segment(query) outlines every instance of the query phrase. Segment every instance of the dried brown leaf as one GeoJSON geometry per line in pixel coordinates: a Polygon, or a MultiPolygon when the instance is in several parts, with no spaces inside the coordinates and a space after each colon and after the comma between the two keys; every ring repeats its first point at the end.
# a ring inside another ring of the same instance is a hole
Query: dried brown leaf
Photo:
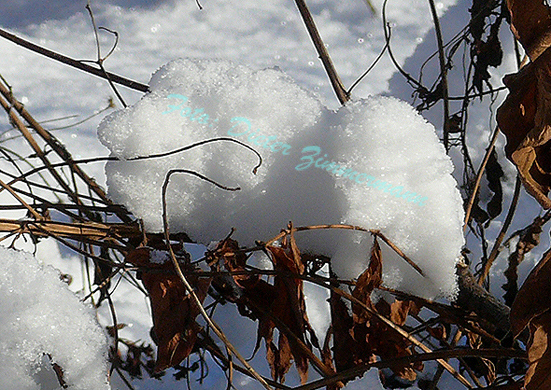
{"type": "Polygon", "coordinates": [[[518,286],[517,282],[518,278],[518,267],[528,253],[539,244],[542,230],[542,226],[547,220],[541,217],[536,217],[533,222],[521,231],[519,236],[519,240],[516,245],[515,251],[508,256],[508,267],[504,272],[508,282],[501,287],[507,292],[504,294],[505,304],[511,306],[518,292],[518,286]]]}
{"type": "Polygon", "coordinates": [[[537,1],[533,0],[529,1],[525,0],[507,0],[507,5],[511,15],[511,29],[516,37],[528,53],[533,62],[538,55],[549,46],[545,40],[551,26],[551,17],[548,9],[544,4],[542,0],[537,1]]]}
{"type": "MultiPolygon", "coordinates": [[[[346,307],[339,298],[332,296],[331,302],[332,316],[335,337],[334,344],[334,360],[339,371],[347,369],[361,363],[374,362],[378,355],[382,360],[411,355],[410,342],[393,329],[357,304],[352,305],[353,317],[349,316],[346,307]]],[[[409,301],[396,300],[390,304],[383,299],[379,299],[375,305],[371,299],[372,292],[381,285],[382,267],[382,252],[376,239],[370,252],[370,263],[367,269],[359,277],[352,295],[373,310],[400,326],[404,325],[409,312],[418,310],[415,304],[409,301]]],[[[422,364],[407,364],[390,367],[401,378],[412,380],[416,378],[416,369],[422,369],[422,364]]]]}
{"type": "Polygon", "coordinates": [[[288,275],[276,275],[274,282],[274,287],[276,291],[276,297],[269,307],[265,308],[270,315],[261,319],[259,326],[259,336],[265,339],[270,354],[268,358],[274,379],[283,382],[293,359],[302,383],[306,383],[308,376],[308,358],[294,340],[295,336],[302,344],[306,342],[305,334],[309,326],[303,292],[303,283],[301,279],[289,277],[289,274],[303,275],[305,269],[296,245],[292,239],[291,244],[280,247],[268,246],[268,250],[272,255],[275,270],[288,275]],[[280,329],[277,349],[273,341],[273,331],[276,327],[280,329]],[[289,331],[294,337],[289,337],[289,331]]]}
{"type": "Polygon", "coordinates": [[[517,337],[521,332],[534,318],[551,309],[551,300],[548,295],[551,290],[551,252],[547,252],[543,259],[539,263],[531,272],[519,291],[511,308],[510,317],[513,335],[517,337]]]}
{"type": "Polygon", "coordinates": [[[246,272],[247,255],[241,251],[237,242],[229,238],[220,242],[217,247],[206,256],[214,271],[222,264],[225,269],[233,273],[233,280],[241,290],[237,299],[235,299],[241,314],[258,321],[256,353],[263,338],[266,345],[266,357],[274,380],[283,382],[293,360],[301,378],[302,383],[306,383],[308,375],[308,358],[304,351],[306,343],[305,332],[311,329],[306,314],[303,290],[303,283],[301,279],[290,277],[291,274],[304,275],[305,268],[297,245],[291,235],[289,242],[284,242],[281,247],[270,246],[266,249],[270,252],[275,271],[281,272],[274,279],[273,285],[261,279],[259,275],[254,275],[246,272]],[[278,340],[274,340],[274,331],[277,327],[279,334],[278,340]]]}
{"type": "Polygon", "coordinates": [[[349,313],[348,309],[340,296],[334,292],[331,292],[330,301],[332,331],[334,340],[333,345],[333,357],[336,367],[339,372],[352,368],[355,364],[357,354],[362,352],[359,351],[358,344],[354,339],[351,334],[354,324],[352,317],[349,313]]]}
{"type": "MultiPolygon", "coordinates": [[[[376,238],[375,237],[370,254],[370,262],[367,268],[359,277],[352,295],[359,300],[364,303],[369,307],[374,309],[371,299],[371,293],[382,284],[382,254],[381,249],[376,238]]],[[[354,322],[359,323],[365,323],[370,318],[370,314],[364,310],[361,306],[353,304],[354,322]]]]}
{"type": "MultiPolygon", "coordinates": [[[[411,343],[395,331],[379,321],[372,328],[371,342],[375,347],[375,354],[379,356],[382,360],[413,355],[410,348],[411,343]]],[[[410,301],[396,300],[390,304],[381,298],[375,306],[376,310],[397,325],[402,326],[405,324],[409,312],[416,310],[415,304],[410,301]]],[[[415,370],[423,370],[423,363],[414,363],[410,364],[390,366],[394,373],[400,377],[412,381],[417,377],[415,370]]]]}
{"type": "MultiPolygon", "coordinates": [[[[155,341],[158,347],[155,372],[159,372],[167,368],[176,366],[184,360],[192,351],[200,328],[194,319],[200,314],[199,309],[192,301],[179,277],[173,273],[173,262],[156,263],[150,262],[151,248],[141,247],[129,253],[126,258],[127,262],[142,268],[141,277],[143,283],[149,294],[153,316],[153,330],[155,341]]],[[[187,279],[194,288],[196,294],[201,302],[206,298],[211,279],[190,275],[187,279]]],[[[198,271],[198,269],[192,269],[188,267],[188,271],[198,271]]]]}
{"type": "Polygon", "coordinates": [[[497,119],[501,130],[507,137],[506,155],[516,165],[526,190],[545,208],[551,208],[551,201],[548,196],[551,186],[551,104],[551,50],[547,50],[551,43],[550,34],[551,18],[548,8],[540,1],[508,0],[508,5],[512,15],[512,29],[533,61],[515,74],[506,76],[504,82],[510,92],[505,101],[498,110],[497,119]]]}
{"type": "Polygon", "coordinates": [[[546,390],[551,388],[551,340],[550,336],[551,326],[551,310],[547,310],[546,312],[533,319],[530,325],[530,331],[531,335],[528,347],[528,359],[530,365],[525,377],[525,390],[546,390]]]}
{"type": "Polygon", "coordinates": [[[506,76],[504,81],[510,92],[507,98],[498,110],[497,118],[501,130],[507,137],[506,155],[517,167],[523,183],[527,191],[545,208],[551,208],[551,201],[547,196],[551,187],[551,156],[550,152],[551,124],[551,51],[546,51],[534,62],[529,64],[516,74],[506,76]]]}

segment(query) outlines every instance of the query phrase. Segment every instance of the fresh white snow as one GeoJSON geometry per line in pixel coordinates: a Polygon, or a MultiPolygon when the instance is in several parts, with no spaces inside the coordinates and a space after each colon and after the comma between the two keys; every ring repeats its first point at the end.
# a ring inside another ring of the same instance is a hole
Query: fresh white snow
{"type": "MultiPolygon", "coordinates": [[[[373,97],[349,103],[337,111],[326,109],[318,100],[277,69],[256,70],[224,60],[182,59],[170,62],[154,74],[150,83],[151,91],[133,106],[111,114],[99,125],[98,136],[120,161],[109,161],[106,166],[109,194],[115,201],[126,205],[153,232],[162,231],[161,188],[170,169],[189,169],[229,187],[240,187],[239,191],[226,191],[189,174],[172,175],[167,196],[167,206],[171,231],[185,231],[193,239],[205,244],[226,236],[232,227],[237,228],[234,237],[244,245],[253,245],[255,240],[269,240],[291,221],[297,226],[328,224],[347,224],[380,230],[426,272],[424,277],[391,250],[384,250],[384,280],[387,286],[428,298],[439,295],[452,296],[456,291],[454,267],[462,245],[462,201],[451,173],[453,168],[432,127],[407,104],[389,97],[373,97]],[[135,160],[139,156],[158,154],[217,137],[230,137],[258,150],[264,162],[255,176],[252,171],[258,160],[251,150],[231,142],[217,142],[165,157],[135,160]]],[[[300,234],[301,249],[334,257],[334,269],[341,277],[354,278],[365,269],[372,240],[366,233],[326,232],[300,234]]]]}
{"type": "Polygon", "coordinates": [[[71,390],[105,390],[110,389],[107,379],[107,337],[99,325],[91,308],[81,302],[60,278],[59,272],[49,266],[42,265],[30,254],[11,249],[0,248],[1,267],[0,272],[0,349],[0,388],[18,390],[55,389],[59,388],[59,384],[49,362],[56,363],[63,369],[63,378],[71,390]]]}

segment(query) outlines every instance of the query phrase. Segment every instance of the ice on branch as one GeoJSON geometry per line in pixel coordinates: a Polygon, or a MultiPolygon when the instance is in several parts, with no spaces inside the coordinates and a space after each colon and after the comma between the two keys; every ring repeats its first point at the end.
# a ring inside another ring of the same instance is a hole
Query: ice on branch
{"type": "MultiPolygon", "coordinates": [[[[350,224],[381,231],[424,271],[425,278],[383,244],[384,283],[389,287],[430,298],[440,295],[451,296],[456,293],[455,265],[463,242],[461,227],[463,218],[462,201],[451,173],[453,168],[432,127],[406,103],[387,97],[374,97],[349,103],[337,111],[328,110],[311,94],[295,84],[288,76],[276,69],[254,70],[225,61],[181,59],[169,63],[155,73],[150,82],[151,91],[133,106],[110,115],[98,126],[99,139],[120,161],[109,162],[106,166],[109,194],[117,202],[123,203],[138,217],[143,219],[148,231],[162,231],[161,188],[168,170],[176,168],[192,170],[226,186],[239,186],[241,191],[226,191],[187,173],[172,176],[167,195],[170,231],[186,231],[193,240],[204,243],[225,237],[233,226],[237,229],[233,237],[244,245],[273,237],[291,221],[297,226],[325,224],[350,224]],[[144,160],[131,160],[136,157],[156,154],[217,137],[230,137],[257,150],[264,162],[256,175],[251,172],[258,161],[256,155],[244,146],[227,141],[214,142],[175,155],[144,160]]],[[[366,266],[372,239],[367,233],[331,230],[301,233],[298,237],[301,249],[333,257],[333,269],[342,277],[356,277],[366,266]]]]}

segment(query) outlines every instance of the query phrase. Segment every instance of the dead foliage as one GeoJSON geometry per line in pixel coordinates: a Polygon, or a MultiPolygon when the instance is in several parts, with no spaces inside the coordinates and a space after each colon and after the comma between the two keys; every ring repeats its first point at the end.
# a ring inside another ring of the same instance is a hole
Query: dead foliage
{"type": "Polygon", "coordinates": [[[542,390],[551,388],[551,341],[550,337],[551,325],[551,312],[548,308],[546,312],[534,318],[529,324],[531,336],[528,346],[528,360],[530,365],[525,377],[525,386],[526,390],[542,390]]]}
{"type": "MultiPolygon", "coordinates": [[[[190,354],[194,346],[200,328],[195,319],[200,313],[198,308],[192,301],[180,279],[173,271],[174,267],[168,256],[168,252],[164,252],[165,262],[152,262],[152,253],[154,249],[146,247],[140,247],[127,254],[126,261],[141,269],[140,274],[144,286],[148,291],[151,304],[153,320],[153,327],[152,332],[154,340],[158,346],[155,373],[180,364],[190,354]]],[[[201,302],[205,299],[210,285],[210,278],[201,278],[195,275],[188,278],[194,289],[201,302]]],[[[184,263],[181,268],[191,271],[200,270],[184,263]]]]}
{"type": "Polygon", "coordinates": [[[506,293],[504,295],[505,303],[509,306],[511,306],[515,298],[518,291],[518,286],[517,282],[518,278],[518,267],[528,253],[539,244],[543,224],[548,221],[548,217],[536,217],[533,222],[521,231],[513,235],[514,236],[518,234],[519,238],[514,251],[509,255],[508,262],[508,267],[504,273],[507,279],[507,283],[502,286],[506,293]]]}
{"type": "Polygon", "coordinates": [[[501,131],[507,136],[506,155],[516,166],[527,191],[546,209],[551,208],[551,201],[548,196],[551,185],[551,109],[551,50],[547,50],[551,43],[551,14],[548,8],[540,1],[507,0],[507,4],[511,15],[511,29],[524,48],[531,61],[518,72],[505,77],[504,82],[509,90],[509,95],[498,110],[497,118],[501,131]]]}
{"type": "MultiPolygon", "coordinates": [[[[341,298],[333,294],[331,298],[331,306],[334,341],[334,359],[338,371],[346,370],[363,363],[375,362],[378,358],[385,359],[408,356],[412,355],[411,343],[393,329],[357,304],[352,304],[352,315],[348,310],[341,298]]],[[[411,301],[395,299],[391,304],[382,298],[374,303],[372,299],[372,293],[382,284],[382,256],[380,247],[376,239],[371,250],[369,267],[360,275],[352,294],[356,298],[374,311],[389,319],[396,325],[403,326],[409,313],[417,311],[415,304],[411,301]]],[[[423,370],[423,363],[410,363],[403,365],[397,365],[389,367],[401,378],[413,381],[417,375],[415,370],[423,370]]]]}
{"type": "Polygon", "coordinates": [[[511,309],[511,325],[513,333],[517,337],[528,325],[530,332],[530,339],[527,347],[529,364],[530,365],[525,377],[525,386],[527,390],[541,390],[551,388],[551,347],[549,335],[551,328],[551,301],[548,296],[551,289],[551,252],[548,252],[536,267],[532,271],[519,291],[511,309]]]}
{"type": "Polygon", "coordinates": [[[277,272],[272,285],[257,275],[248,275],[238,273],[245,271],[247,256],[240,250],[236,241],[229,239],[222,241],[210,256],[214,258],[223,260],[223,266],[226,270],[236,273],[232,278],[240,291],[235,300],[240,308],[242,314],[258,321],[257,346],[261,339],[265,341],[267,359],[273,379],[280,382],[284,382],[286,374],[289,370],[293,361],[299,373],[302,383],[306,383],[308,376],[308,358],[304,350],[307,343],[306,333],[311,330],[306,313],[302,279],[293,276],[300,276],[304,274],[305,268],[298,248],[293,237],[283,242],[281,246],[271,246],[265,247],[277,272]],[[274,333],[274,329],[278,329],[279,336],[276,342],[274,333]]]}

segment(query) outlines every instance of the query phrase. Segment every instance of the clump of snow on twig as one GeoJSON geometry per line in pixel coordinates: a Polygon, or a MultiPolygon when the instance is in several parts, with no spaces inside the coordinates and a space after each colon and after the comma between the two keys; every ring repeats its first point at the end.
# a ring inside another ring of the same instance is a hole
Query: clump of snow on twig
{"type": "MultiPolygon", "coordinates": [[[[123,203],[138,217],[142,218],[148,231],[162,231],[161,188],[167,172],[175,168],[190,169],[226,186],[240,186],[240,191],[226,191],[190,175],[173,175],[166,195],[171,232],[184,231],[199,242],[205,243],[225,237],[232,227],[236,228],[234,238],[244,245],[252,245],[255,239],[266,240],[274,236],[291,221],[297,226],[325,224],[350,224],[381,231],[424,271],[425,278],[383,244],[383,279],[387,286],[428,298],[440,295],[452,296],[457,292],[455,266],[462,244],[462,201],[451,174],[453,167],[431,126],[406,103],[388,97],[374,97],[349,103],[337,111],[328,110],[314,96],[297,85],[281,71],[275,69],[255,70],[226,61],[182,59],[170,62],[155,73],[150,82],[151,91],[133,106],[110,115],[98,126],[99,139],[122,161],[111,161],[106,166],[109,194],[117,202],[123,203]],[[160,153],[216,137],[230,137],[256,149],[262,155],[263,164],[255,176],[251,170],[259,161],[249,149],[231,142],[217,142],[166,157],[132,161],[135,157],[160,153]]],[[[357,277],[367,266],[372,237],[362,232],[326,230],[297,234],[301,249],[333,257],[333,269],[342,277],[357,277]]]]}

